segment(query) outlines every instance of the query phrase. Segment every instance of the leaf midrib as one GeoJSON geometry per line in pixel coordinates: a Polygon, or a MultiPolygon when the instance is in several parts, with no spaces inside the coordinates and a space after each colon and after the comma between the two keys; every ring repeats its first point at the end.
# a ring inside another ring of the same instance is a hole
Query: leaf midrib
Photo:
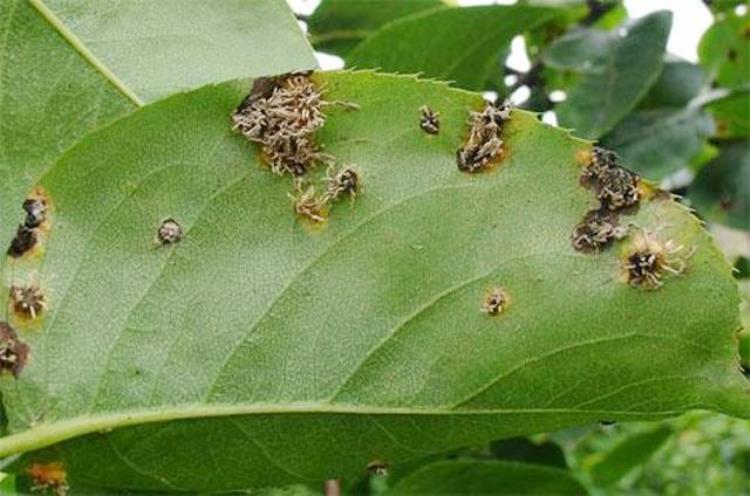
{"type": "Polygon", "coordinates": [[[578,414],[588,416],[615,416],[622,418],[642,419],[646,417],[661,418],[681,414],[688,408],[701,408],[700,404],[688,405],[681,409],[650,412],[564,408],[512,408],[457,410],[442,408],[416,408],[386,407],[308,402],[285,403],[261,403],[234,405],[227,404],[182,406],[178,407],[144,409],[106,415],[82,416],[47,424],[41,424],[25,431],[0,438],[0,457],[36,450],[88,434],[109,432],[118,428],[154,423],[205,418],[230,417],[249,415],[322,414],[376,415],[452,416],[559,414],[578,414]]]}
{"type": "Polygon", "coordinates": [[[99,59],[73,31],[69,29],[59,17],[41,0],[29,0],[31,4],[39,13],[71,46],[76,51],[88,62],[110,83],[126,98],[138,107],[144,106],[145,102],[131,89],[99,59]]]}

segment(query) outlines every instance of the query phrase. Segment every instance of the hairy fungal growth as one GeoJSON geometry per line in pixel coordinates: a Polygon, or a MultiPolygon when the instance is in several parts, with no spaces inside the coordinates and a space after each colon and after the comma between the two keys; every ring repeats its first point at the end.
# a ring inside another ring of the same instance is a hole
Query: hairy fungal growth
{"type": "Polygon", "coordinates": [[[168,218],[162,222],[157,232],[157,239],[160,244],[165,245],[174,244],[182,240],[183,234],[182,228],[178,222],[172,218],[168,218]]]}
{"type": "Polygon", "coordinates": [[[324,202],[338,199],[341,195],[348,195],[354,199],[359,189],[359,177],[356,171],[350,166],[346,166],[338,172],[335,167],[329,166],[325,179],[326,187],[326,192],[323,198],[324,202]]]}
{"type": "Polygon", "coordinates": [[[274,172],[281,175],[286,174],[299,177],[319,163],[334,163],[334,157],[321,152],[313,137],[314,133],[325,124],[324,107],[332,105],[346,105],[352,108],[356,106],[334,101],[326,101],[323,97],[323,89],[316,87],[310,79],[308,73],[294,73],[277,77],[257,79],[249,96],[241,103],[232,116],[233,127],[249,140],[260,144],[265,158],[274,172]]]}
{"type": "Polygon", "coordinates": [[[18,377],[25,365],[28,359],[29,349],[27,345],[19,340],[15,330],[7,322],[0,322],[0,372],[4,372],[11,373],[14,377],[18,377]]]}
{"type": "Polygon", "coordinates": [[[662,243],[655,235],[644,230],[635,237],[632,248],[627,254],[623,263],[623,267],[628,283],[633,286],[654,289],[660,288],[663,283],[662,279],[669,274],[678,275],[683,273],[686,267],[686,260],[692,255],[692,251],[682,255],[684,247],[676,244],[671,240],[662,243]]]}
{"type": "Polygon", "coordinates": [[[497,315],[503,312],[507,306],[509,299],[507,292],[503,288],[497,287],[492,287],[485,295],[482,307],[482,311],[490,315],[497,315]]]}
{"type": "Polygon", "coordinates": [[[572,235],[572,242],[575,249],[579,251],[588,252],[592,252],[600,250],[610,245],[614,240],[623,238],[627,233],[627,228],[618,225],[618,218],[616,214],[608,210],[599,208],[588,212],[582,221],[575,228],[572,235]]]}
{"type": "Polygon", "coordinates": [[[428,106],[425,105],[420,108],[421,115],[420,122],[420,126],[423,131],[429,134],[435,135],[439,133],[440,127],[439,113],[434,111],[428,106]]]}
{"type": "Polygon", "coordinates": [[[67,474],[61,462],[46,463],[48,464],[36,463],[33,464],[26,470],[33,483],[32,490],[37,491],[50,492],[55,496],[65,496],[68,492],[67,474]]]}
{"type": "Polygon", "coordinates": [[[505,103],[498,105],[488,102],[481,112],[471,112],[469,122],[471,126],[469,136],[463,147],[457,149],[457,163],[459,170],[471,173],[477,172],[485,168],[494,160],[501,156],[503,142],[501,138],[504,123],[510,118],[511,109],[509,105],[505,103]]]}
{"type": "Polygon", "coordinates": [[[574,249],[583,252],[594,253],[608,246],[616,239],[621,239],[627,235],[628,227],[619,227],[619,215],[629,208],[637,206],[641,198],[639,176],[619,165],[617,155],[613,152],[600,147],[594,147],[586,159],[587,164],[581,175],[581,184],[596,191],[599,202],[599,208],[589,211],[580,223],[576,225],[571,236],[574,249]]]}
{"type": "Polygon", "coordinates": [[[295,183],[295,194],[288,193],[288,196],[292,202],[295,213],[300,216],[316,223],[320,223],[326,220],[324,208],[327,202],[325,196],[321,198],[317,197],[315,188],[312,184],[306,187],[300,182],[295,183]]]}
{"type": "Polygon", "coordinates": [[[602,206],[614,211],[637,205],[640,199],[640,176],[620,166],[615,153],[599,147],[594,147],[591,161],[582,174],[582,183],[593,186],[596,191],[602,206]]]}
{"type": "Polygon", "coordinates": [[[25,286],[12,286],[10,289],[10,300],[13,308],[16,313],[33,320],[40,314],[48,308],[44,294],[38,284],[32,283],[25,286]]]}

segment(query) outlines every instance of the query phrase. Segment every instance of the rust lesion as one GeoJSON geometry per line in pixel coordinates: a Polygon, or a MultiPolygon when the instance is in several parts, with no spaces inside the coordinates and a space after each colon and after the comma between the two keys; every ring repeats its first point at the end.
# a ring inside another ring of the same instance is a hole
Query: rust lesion
{"type": "Polygon", "coordinates": [[[506,103],[498,104],[487,102],[480,112],[472,111],[469,120],[470,128],[468,136],[464,144],[456,151],[456,158],[458,169],[468,173],[475,173],[491,169],[506,157],[503,135],[504,126],[510,120],[512,108],[506,103]]]}
{"type": "Polygon", "coordinates": [[[486,291],[482,302],[481,311],[491,316],[495,316],[501,314],[506,311],[510,303],[510,296],[506,289],[500,286],[493,286],[486,291]]]}
{"type": "Polygon", "coordinates": [[[16,233],[7,250],[7,255],[13,258],[22,258],[39,252],[41,243],[50,231],[52,222],[52,204],[49,197],[43,187],[37,186],[31,192],[21,205],[25,215],[22,223],[17,226],[16,233]]]}
{"type": "Polygon", "coordinates": [[[621,263],[623,278],[631,286],[649,289],[660,289],[666,276],[672,275],[677,276],[683,274],[687,267],[687,260],[695,253],[695,248],[688,249],[670,239],[662,239],[655,233],[643,229],[635,234],[631,243],[625,247],[623,258],[621,263]]]}
{"type": "Polygon", "coordinates": [[[17,379],[28,361],[30,353],[29,346],[20,340],[15,330],[6,322],[0,321],[0,373],[8,373],[17,379]]]}
{"type": "Polygon", "coordinates": [[[26,470],[26,474],[32,479],[32,491],[46,492],[50,492],[55,496],[67,496],[69,488],[67,480],[67,473],[62,462],[57,461],[46,463],[32,463],[26,470]]]}

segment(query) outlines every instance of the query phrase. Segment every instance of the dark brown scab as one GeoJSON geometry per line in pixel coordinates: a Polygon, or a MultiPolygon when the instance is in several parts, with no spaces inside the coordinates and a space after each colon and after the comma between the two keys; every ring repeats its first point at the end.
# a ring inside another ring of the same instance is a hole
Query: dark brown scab
{"type": "Polygon", "coordinates": [[[181,226],[174,218],[168,218],[162,222],[157,232],[157,238],[160,244],[165,245],[169,245],[177,243],[183,239],[183,231],[181,226]]]}
{"type": "Polygon", "coordinates": [[[29,347],[18,339],[16,331],[6,322],[0,322],[0,372],[6,372],[11,373],[14,377],[18,377],[27,362],[29,354],[29,347]]]}
{"type": "Polygon", "coordinates": [[[30,228],[22,224],[19,225],[15,236],[11,242],[10,246],[7,251],[8,255],[15,258],[19,258],[32,249],[37,244],[38,238],[36,229],[30,228]]]}
{"type": "Polygon", "coordinates": [[[10,289],[10,298],[13,308],[16,313],[32,320],[37,318],[37,316],[47,309],[46,297],[40,287],[36,284],[31,284],[26,286],[12,286],[10,289]]]}
{"type": "Polygon", "coordinates": [[[622,238],[627,232],[627,228],[619,227],[617,215],[607,209],[600,208],[588,212],[581,223],[576,226],[572,235],[572,243],[574,248],[578,251],[589,253],[598,251],[609,246],[614,240],[622,238]]]}
{"type": "Polygon", "coordinates": [[[429,134],[436,135],[440,132],[440,126],[439,113],[434,111],[428,106],[425,105],[420,108],[421,115],[420,120],[420,128],[425,132],[429,134]]]}

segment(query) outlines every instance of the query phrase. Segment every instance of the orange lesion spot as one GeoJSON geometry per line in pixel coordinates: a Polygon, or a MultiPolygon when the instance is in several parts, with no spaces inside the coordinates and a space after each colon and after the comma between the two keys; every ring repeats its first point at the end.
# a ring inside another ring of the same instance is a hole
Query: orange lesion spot
{"type": "Polygon", "coordinates": [[[32,490],[46,491],[49,490],[56,496],[63,496],[67,494],[68,489],[67,478],[67,474],[61,461],[46,463],[33,463],[26,471],[33,481],[33,485],[32,490]]]}
{"type": "Polygon", "coordinates": [[[591,148],[584,149],[580,149],[576,151],[575,155],[575,159],[576,163],[582,167],[587,167],[592,164],[593,160],[593,153],[591,148]]]}

